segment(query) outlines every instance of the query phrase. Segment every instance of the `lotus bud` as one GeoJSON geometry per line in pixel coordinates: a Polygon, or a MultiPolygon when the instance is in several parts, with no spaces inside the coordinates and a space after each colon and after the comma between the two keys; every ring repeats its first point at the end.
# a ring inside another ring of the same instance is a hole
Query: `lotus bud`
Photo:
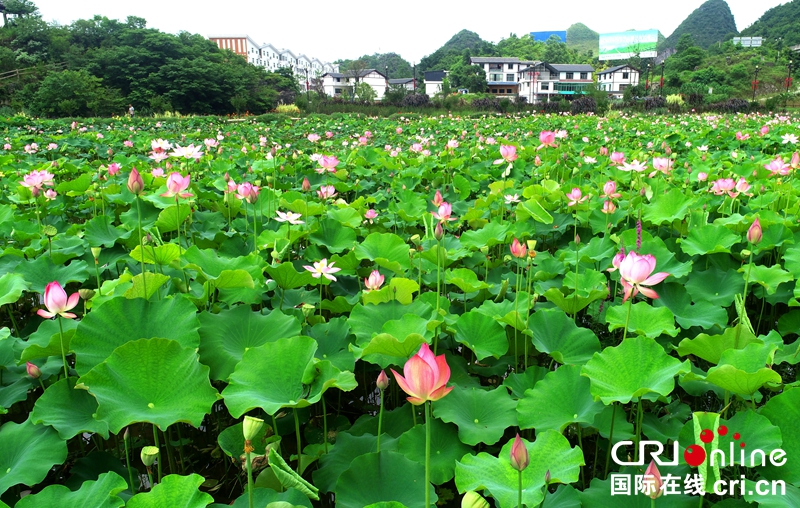
{"type": "Polygon", "coordinates": [[[522,471],[528,467],[530,461],[527,449],[517,433],[511,448],[510,459],[512,467],[518,471],[522,471]]]}
{"type": "Polygon", "coordinates": [[[138,195],[143,191],[144,187],[143,179],[134,166],[131,171],[127,183],[127,187],[129,191],[133,194],[138,195]]]}
{"type": "Polygon", "coordinates": [[[517,258],[524,258],[527,253],[527,249],[526,245],[520,243],[518,239],[514,237],[512,244],[510,248],[512,255],[517,258]]]}
{"type": "Polygon", "coordinates": [[[474,491],[467,491],[463,497],[461,503],[461,508],[489,508],[489,504],[484,498],[474,491]]]}
{"type": "Polygon", "coordinates": [[[434,235],[437,241],[441,241],[443,237],[444,233],[441,223],[438,223],[435,228],[434,235]]]}
{"type": "Polygon", "coordinates": [[[126,441],[130,438],[130,434],[129,429],[127,426],[123,435],[123,439],[126,441]]]}
{"type": "Polygon", "coordinates": [[[243,423],[243,433],[245,440],[245,453],[250,453],[254,450],[251,443],[254,438],[255,439],[265,422],[261,419],[245,415],[243,423]]]}
{"type": "Polygon", "coordinates": [[[551,474],[549,468],[546,472],[545,477],[545,484],[548,485],[549,485],[551,478],[551,474]]]}
{"type": "Polygon", "coordinates": [[[663,494],[662,485],[663,487],[663,481],[660,473],[654,461],[653,460],[645,471],[644,478],[643,487],[642,489],[644,494],[655,500],[663,494]]]}
{"type": "Polygon", "coordinates": [[[159,449],[154,446],[146,446],[141,449],[140,457],[143,464],[148,468],[152,466],[156,459],[159,453],[159,449]]]}
{"type": "Polygon", "coordinates": [[[386,389],[389,384],[389,380],[388,376],[384,373],[386,372],[382,370],[378,377],[376,383],[377,387],[382,391],[386,389]]]}
{"type": "Polygon", "coordinates": [[[26,363],[26,367],[27,375],[33,379],[37,379],[41,377],[41,372],[39,368],[34,364],[29,361],[27,362],[26,363]]]}
{"type": "Polygon", "coordinates": [[[305,177],[302,183],[302,190],[306,192],[311,190],[311,186],[309,181],[307,177],[305,177]]]}
{"type": "Polygon", "coordinates": [[[761,225],[758,216],[756,218],[750,227],[747,232],[747,241],[754,245],[758,244],[762,239],[763,234],[761,225]]]}

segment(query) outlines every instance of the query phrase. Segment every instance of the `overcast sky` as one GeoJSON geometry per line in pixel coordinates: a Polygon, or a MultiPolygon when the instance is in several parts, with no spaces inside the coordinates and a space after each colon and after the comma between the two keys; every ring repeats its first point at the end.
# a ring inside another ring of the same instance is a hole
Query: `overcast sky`
{"type": "MultiPolygon", "coordinates": [[[[497,42],[512,32],[520,36],[532,31],[562,30],[579,21],[598,33],[635,30],[657,29],[668,37],[690,13],[702,4],[704,0],[676,0],[656,2],[621,0],[602,2],[595,0],[571,0],[556,2],[529,1],[506,3],[431,0],[424,2],[379,1],[371,2],[338,2],[331,0],[305,0],[301,2],[274,0],[229,0],[220,2],[179,0],[139,0],[131,2],[115,0],[34,0],[45,20],[65,24],[99,15],[123,21],[129,14],[147,19],[148,26],[170,33],[185,31],[206,36],[248,34],[258,43],[270,42],[274,45],[326,61],[355,58],[365,54],[395,52],[412,63],[433,52],[461,29],[475,31],[485,40],[497,42]]],[[[779,0],[727,0],[739,31],[753,23],[768,9],[786,2],[779,0]]]]}

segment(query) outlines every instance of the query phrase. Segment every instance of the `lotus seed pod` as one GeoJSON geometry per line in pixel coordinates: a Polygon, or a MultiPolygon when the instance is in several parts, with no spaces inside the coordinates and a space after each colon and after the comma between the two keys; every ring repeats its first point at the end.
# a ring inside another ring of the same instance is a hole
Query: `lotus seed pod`
{"type": "Polygon", "coordinates": [[[249,416],[245,416],[243,423],[243,434],[246,441],[252,441],[258,434],[264,424],[264,420],[257,418],[249,416]]]}
{"type": "Polygon", "coordinates": [[[140,457],[143,464],[148,468],[152,466],[156,459],[159,453],[159,449],[154,446],[146,446],[141,449],[140,457]]]}

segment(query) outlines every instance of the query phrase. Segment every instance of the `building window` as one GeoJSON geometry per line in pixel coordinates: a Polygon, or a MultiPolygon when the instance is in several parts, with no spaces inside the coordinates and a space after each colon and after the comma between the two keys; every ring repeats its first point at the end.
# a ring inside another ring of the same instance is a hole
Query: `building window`
{"type": "Polygon", "coordinates": [[[515,81],[515,75],[513,74],[507,74],[506,77],[506,81],[512,82],[515,81]]]}
{"type": "Polygon", "coordinates": [[[489,81],[502,81],[503,77],[504,76],[502,74],[494,73],[490,74],[490,75],[489,81]]]}
{"type": "Polygon", "coordinates": [[[574,74],[571,72],[567,72],[566,75],[565,79],[572,80],[570,79],[575,79],[573,78],[574,74]]]}
{"type": "Polygon", "coordinates": [[[334,91],[335,94],[340,94],[342,93],[342,89],[340,88],[335,88],[334,91]]]}
{"type": "Polygon", "coordinates": [[[513,64],[509,63],[508,65],[508,69],[511,70],[513,70],[514,67],[513,64]]]}
{"type": "Polygon", "coordinates": [[[630,85],[628,84],[620,84],[619,87],[619,91],[623,91],[630,85]]]}
{"type": "Polygon", "coordinates": [[[512,94],[512,89],[506,89],[506,93],[508,94],[512,94]]]}
{"type": "Polygon", "coordinates": [[[580,72],[580,79],[584,80],[588,79],[588,74],[586,72],[582,72],[581,74],[580,72]]]}
{"type": "Polygon", "coordinates": [[[628,79],[628,77],[629,73],[627,72],[623,72],[622,75],[622,79],[628,79]]]}
{"type": "Polygon", "coordinates": [[[341,82],[341,78],[337,78],[339,77],[335,78],[336,83],[337,82],[341,82]]]}
{"type": "Polygon", "coordinates": [[[492,88],[491,90],[491,94],[492,93],[496,94],[497,93],[497,89],[496,88],[492,88]]]}
{"type": "Polygon", "coordinates": [[[550,90],[549,83],[544,82],[542,83],[541,84],[541,90],[550,90]]]}

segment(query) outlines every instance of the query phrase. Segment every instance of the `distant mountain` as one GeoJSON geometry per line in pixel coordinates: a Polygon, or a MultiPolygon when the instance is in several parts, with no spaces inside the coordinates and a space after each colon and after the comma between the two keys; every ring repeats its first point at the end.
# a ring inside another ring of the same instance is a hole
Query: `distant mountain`
{"type": "Polygon", "coordinates": [[[767,36],[773,39],[782,38],[785,45],[795,45],[800,44],[800,0],[794,0],[785,4],[774,7],[768,10],[754,23],[740,32],[742,36],[767,36]]]}
{"type": "Polygon", "coordinates": [[[708,0],[689,15],[663,43],[658,47],[662,49],[675,48],[680,37],[685,33],[691,34],[696,45],[705,49],[738,33],[733,15],[725,0],[708,0]]]}
{"type": "Polygon", "coordinates": [[[495,52],[494,45],[490,42],[485,41],[476,33],[465,29],[456,34],[440,48],[433,53],[421,59],[417,69],[418,73],[430,70],[450,69],[451,66],[462,57],[464,50],[470,50],[471,56],[482,55],[493,55],[495,52]]]}
{"type": "Polygon", "coordinates": [[[567,28],[567,47],[575,50],[581,53],[585,53],[591,51],[594,56],[598,56],[599,44],[599,34],[582,23],[576,23],[567,28]]]}

